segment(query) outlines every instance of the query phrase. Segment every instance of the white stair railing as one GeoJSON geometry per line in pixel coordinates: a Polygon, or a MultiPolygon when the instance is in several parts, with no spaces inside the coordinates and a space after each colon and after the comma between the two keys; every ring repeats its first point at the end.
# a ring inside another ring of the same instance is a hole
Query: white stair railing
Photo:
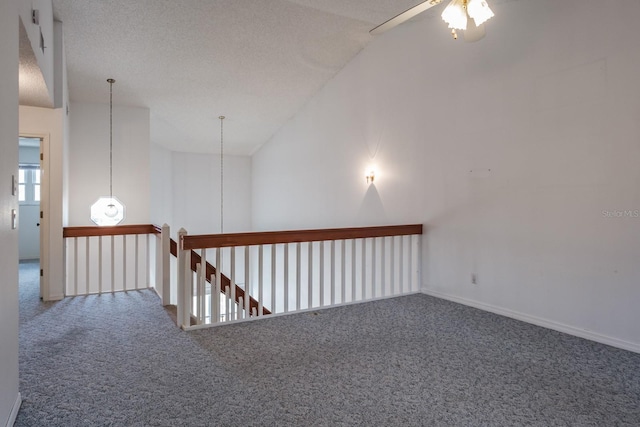
{"type": "Polygon", "coordinates": [[[395,226],[337,229],[191,236],[183,229],[178,234],[178,324],[185,329],[256,318],[269,314],[280,314],[329,307],[418,292],[420,287],[421,243],[422,225],[395,226]],[[192,249],[199,259],[195,273],[191,267],[192,249]],[[207,259],[214,260],[215,274],[207,266],[207,259]]]}
{"type": "Polygon", "coordinates": [[[169,250],[169,228],[166,224],[161,228],[149,224],[106,227],[65,227],[63,231],[64,243],[64,262],[65,296],[75,296],[154,288],[163,299],[163,304],[169,304],[170,291],[169,250]]]}

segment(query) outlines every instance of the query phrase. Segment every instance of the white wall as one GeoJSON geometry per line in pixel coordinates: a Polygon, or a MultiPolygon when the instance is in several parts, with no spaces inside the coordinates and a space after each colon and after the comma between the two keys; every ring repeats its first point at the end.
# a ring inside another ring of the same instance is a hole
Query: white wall
{"type": "Polygon", "coordinates": [[[0,425],[7,425],[15,419],[20,402],[18,372],[18,232],[11,227],[11,211],[18,208],[17,196],[12,194],[10,182],[13,174],[17,177],[18,166],[18,12],[19,1],[15,0],[6,0],[0,3],[0,78],[0,149],[2,153],[0,159],[0,192],[0,265],[0,425]]]}
{"type": "MultiPolygon", "coordinates": [[[[173,152],[172,157],[173,189],[172,236],[182,227],[190,234],[208,234],[220,232],[220,155],[173,152]]],[[[224,233],[251,231],[251,158],[246,156],[232,156],[226,155],[224,159],[224,233]]]]}
{"type": "Polygon", "coordinates": [[[252,218],[255,229],[276,229],[420,222],[426,224],[422,268],[425,291],[640,352],[640,329],[635,308],[640,302],[640,271],[636,265],[640,255],[639,180],[640,136],[639,35],[635,29],[640,3],[632,0],[618,0],[614,6],[593,0],[506,2],[492,6],[497,16],[487,23],[487,37],[474,45],[452,40],[438,16],[402,25],[373,41],[252,158],[252,218]],[[363,172],[372,163],[379,169],[374,186],[366,186],[363,172]],[[478,285],[471,285],[471,273],[477,273],[478,285]]]}
{"type": "Polygon", "coordinates": [[[20,106],[19,111],[19,130],[22,135],[31,135],[46,136],[43,148],[43,153],[49,160],[49,180],[48,185],[49,203],[43,198],[41,205],[45,218],[49,222],[46,226],[50,232],[41,243],[47,246],[49,260],[41,260],[41,268],[48,272],[48,285],[44,288],[43,300],[58,300],[64,297],[63,284],[63,177],[64,172],[63,155],[66,131],[65,124],[64,109],[51,109],[34,107],[20,106]]]}
{"type": "MultiPolygon", "coordinates": [[[[180,228],[185,228],[189,234],[211,234],[220,232],[220,155],[173,152],[155,144],[151,144],[150,160],[151,180],[151,222],[157,225],[168,224],[171,228],[171,236],[175,239],[180,228]]],[[[245,232],[251,230],[251,158],[244,156],[224,156],[224,232],[245,232]]],[[[175,273],[176,265],[175,258],[171,257],[171,268],[174,273],[171,277],[173,290],[177,286],[175,273]]],[[[169,299],[175,304],[177,295],[172,294],[169,299]]],[[[155,282],[155,273],[151,281],[155,282]]],[[[155,259],[152,263],[155,269],[155,259]]]]}
{"type": "MultiPolygon", "coordinates": [[[[69,226],[83,226],[94,225],[90,218],[90,206],[102,196],[109,196],[109,104],[70,103],[70,126],[68,182],[69,226]]],[[[126,217],[122,224],[146,224],[150,222],[150,159],[149,110],[145,108],[117,106],[113,106],[113,195],[126,206],[126,217]]],[[[105,93],[108,97],[108,85],[105,80],[105,93]]],[[[114,101],[116,97],[117,89],[114,86],[114,101]]]]}
{"type": "Polygon", "coordinates": [[[157,144],[151,143],[150,156],[150,171],[151,211],[150,215],[152,223],[161,226],[165,223],[171,225],[173,222],[173,208],[172,204],[173,198],[173,167],[172,152],[157,144]]]}

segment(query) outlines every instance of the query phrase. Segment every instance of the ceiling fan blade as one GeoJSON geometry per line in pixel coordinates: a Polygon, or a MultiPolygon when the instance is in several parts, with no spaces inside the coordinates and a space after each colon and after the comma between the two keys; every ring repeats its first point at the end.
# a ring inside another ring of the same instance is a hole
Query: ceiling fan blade
{"type": "Polygon", "coordinates": [[[412,18],[422,12],[442,2],[442,0],[427,0],[405,11],[390,19],[370,30],[370,34],[377,35],[382,33],[412,18]]]}

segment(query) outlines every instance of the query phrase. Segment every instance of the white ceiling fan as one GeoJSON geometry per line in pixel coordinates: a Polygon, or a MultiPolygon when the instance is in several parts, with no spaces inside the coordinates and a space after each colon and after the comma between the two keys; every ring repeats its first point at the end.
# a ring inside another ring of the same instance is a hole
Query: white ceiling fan
{"type": "MultiPolygon", "coordinates": [[[[479,40],[485,36],[484,22],[494,16],[494,14],[485,0],[452,0],[447,7],[446,7],[441,16],[451,29],[452,36],[457,40],[457,34],[456,30],[463,30],[464,37],[465,41],[472,42],[479,40]]],[[[370,30],[371,35],[378,35],[412,18],[422,12],[441,3],[444,0],[427,0],[403,12],[370,30]]]]}

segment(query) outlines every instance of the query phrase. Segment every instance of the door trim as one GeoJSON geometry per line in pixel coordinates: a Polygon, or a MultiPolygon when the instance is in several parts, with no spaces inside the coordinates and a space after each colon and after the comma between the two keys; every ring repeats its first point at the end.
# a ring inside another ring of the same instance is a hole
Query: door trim
{"type": "Polygon", "coordinates": [[[45,301],[49,300],[50,288],[49,289],[50,277],[49,254],[50,206],[50,133],[26,132],[20,132],[18,137],[36,138],[40,138],[40,149],[41,157],[40,161],[41,179],[41,189],[40,212],[42,212],[42,217],[40,220],[40,268],[42,272],[40,279],[40,297],[45,301]]]}

